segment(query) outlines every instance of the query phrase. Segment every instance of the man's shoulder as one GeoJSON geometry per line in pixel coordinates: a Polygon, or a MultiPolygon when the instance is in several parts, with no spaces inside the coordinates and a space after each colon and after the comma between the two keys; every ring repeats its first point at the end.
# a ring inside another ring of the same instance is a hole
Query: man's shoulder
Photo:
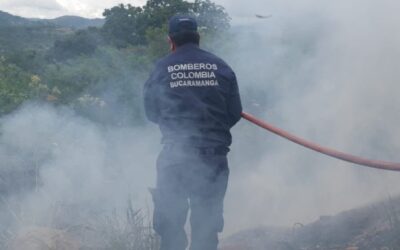
{"type": "Polygon", "coordinates": [[[186,63],[210,63],[218,65],[218,69],[220,69],[224,72],[233,72],[230,66],[227,62],[217,55],[209,51],[199,47],[191,46],[190,48],[189,46],[184,49],[173,53],[169,53],[169,54],[159,59],[156,64],[158,69],[166,69],[172,65],[186,63]]]}
{"type": "Polygon", "coordinates": [[[199,49],[204,56],[210,58],[210,59],[215,61],[219,63],[219,64],[223,64],[224,65],[229,66],[221,57],[215,54],[214,53],[204,49],[201,48],[199,49]]]}
{"type": "Polygon", "coordinates": [[[171,54],[169,54],[157,60],[154,64],[153,73],[156,73],[161,74],[166,73],[166,68],[167,70],[168,65],[170,65],[173,60],[171,58],[171,54]]]}
{"type": "Polygon", "coordinates": [[[215,54],[212,52],[205,50],[202,49],[204,52],[208,57],[209,58],[219,66],[218,68],[223,72],[230,75],[233,74],[234,74],[234,72],[230,65],[223,59],[219,56],[215,54]]]}
{"type": "Polygon", "coordinates": [[[154,64],[158,67],[161,66],[164,66],[168,64],[171,60],[171,55],[173,54],[169,54],[167,55],[166,55],[163,57],[157,60],[158,61],[154,64]]]}

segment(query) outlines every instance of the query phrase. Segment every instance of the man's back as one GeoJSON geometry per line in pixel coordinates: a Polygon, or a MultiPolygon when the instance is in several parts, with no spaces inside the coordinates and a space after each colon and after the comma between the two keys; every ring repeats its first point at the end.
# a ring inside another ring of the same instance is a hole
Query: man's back
{"type": "Polygon", "coordinates": [[[144,87],[145,110],[148,118],[159,125],[162,133],[164,146],[157,160],[157,170],[156,187],[152,192],[154,204],[153,228],[161,236],[161,243],[160,250],[185,250],[188,244],[186,233],[184,227],[188,213],[190,208],[191,241],[190,250],[218,250],[218,233],[222,232],[224,224],[223,213],[223,201],[228,183],[229,171],[227,156],[231,142],[230,128],[240,119],[241,111],[241,106],[235,74],[225,62],[214,55],[199,48],[200,37],[197,31],[197,22],[193,17],[176,15],[169,20],[169,39],[172,53],[159,61],[144,87]]]}
{"type": "Polygon", "coordinates": [[[230,128],[240,119],[241,106],[235,74],[225,62],[216,56],[201,49],[195,44],[189,43],[180,47],[174,52],[159,61],[154,71],[145,86],[145,100],[146,112],[150,120],[159,124],[163,137],[163,144],[184,144],[201,147],[218,146],[229,146],[231,142],[230,128]]]}

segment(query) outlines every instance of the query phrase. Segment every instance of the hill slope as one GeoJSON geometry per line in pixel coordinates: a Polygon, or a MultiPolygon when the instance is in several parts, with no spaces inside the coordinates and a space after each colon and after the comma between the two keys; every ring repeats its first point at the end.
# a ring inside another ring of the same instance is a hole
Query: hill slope
{"type": "Polygon", "coordinates": [[[0,10],[0,26],[11,26],[24,25],[28,25],[32,23],[29,19],[24,18],[12,15],[6,12],[4,12],[0,10]]]}
{"type": "Polygon", "coordinates": [[[0,26],[55,26],[61,28],[81,29],[86,28],[91,26],[96,27],[101,27],[104,23],[104,19],[96,18],[98,19],[90,19],[77,16],[63,16],[52,19],[25,18],[13,15],[6,12],[0,10],[0,26]]]}
{"type": "Polygon", "coordinates": [[[0,55],[7,55],[23,51],[36,50],[40,51],[47,50],[53,46],[56,40],[60,40],[71,34],[78,29],[83,29],[90,26],[99,27],[103,26],[104,20],[102,19],[90,19],[74,16],[64,16],[53,19],[37,19],[25,18],[13,15],[6,12],[0,11],[0,55]]]}
{"type": "Polygon", "coordinates": [[[104,23],[104,19],[96,18],[98,19],[89,19],[81,17],[75,16],[63,16],[53,19],[47,19],[47,21],[57,26],[64,27],[66,27],[76,29],[81,29],[89,27],[101,27],[104,23]]]}

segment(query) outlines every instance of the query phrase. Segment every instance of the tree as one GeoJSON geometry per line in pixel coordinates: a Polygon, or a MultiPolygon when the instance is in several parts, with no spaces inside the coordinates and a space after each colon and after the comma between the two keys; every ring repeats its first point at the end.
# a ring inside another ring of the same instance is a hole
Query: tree
{"type": "Polygon", "coordinates": [[[144,17],[143,13],[143,9],[139,7],[135,7],[129,4],[127,5],[121,4],[110,9],[106,9],[103,14],[106,19],[106,21],[102,28],[103,32],[107,38],[113,42],[119,47],[125,47],[129,44],[141,44],[144,42],[144,38],[141,34],[145,32],[143,22],[144,17]]]}
{"type": "Polygon", "coordinates": [[[207,33],[213,33],[224,32],[230,28],[230,23],[231,19],[222,6],[213,3],[209,0],[195,0],[193,7],[193,13],[197,18],[200,28],[207,33]]]}
{"type": "Polygon", "coordinates": [[[103,38],[98,28],[91,27],[85,30],[79,30],[69,37],[64,39],[55,41],[54,46],[50,54],[50,57],[55,59],[58,61],[63,61],[77,56],[84,55],[92,55],[96,50],[99,45],[103,44],[103,38]]]}
{"type": "Polygon", "coordinates": [[[8,64],[4,57],[0,57],[0,114],[4,114],[8,113],[13,110],[25,100],[27,100],[29,96],[27,89],[29,82],[29,75],[25,73],[19,68],[17,66],[8,64]]]}
{"type": "Polygon", "coordinates": [[[183,0],[148,0],[144,7],[144,11],[146,22],[146,28],[160,28],[168,22],[169,18],[175,14],[180,13],[193,13],[193,4],[183,0]]]}
{"type": "Polygon", "coordinates": [[[6,59],[4,57],[0,57],[0,115],[6,114],[11,112],[14,110],[25,101],[29,100],[38,99],[47,99],[52,93],[57,94],[57,89],[50,90],[47,85],[42,83],[40,77],[36,75],[32,75],[24,71],[16,65],[7,63],[6,59]]]}
{"type": "Polygon", "coordinates": [[[175,14],[190,14],[196,16],[199,22],[200,30],[206,33],[216,33],[229,29],[230,18],[223,7],[214,3],[209,0],[197,0],[190,2],[183,0],[148,0],[143,7],[144,8],[121,4],[110,9],[106,9],[103,14],[106,20],[102,30],[109,38],[114,40],[122,47],[130,45],[146,45],[152,42],[147,39],[149,30],[155,30],[163,28],[167,23],[169,18],[175,14]]]}

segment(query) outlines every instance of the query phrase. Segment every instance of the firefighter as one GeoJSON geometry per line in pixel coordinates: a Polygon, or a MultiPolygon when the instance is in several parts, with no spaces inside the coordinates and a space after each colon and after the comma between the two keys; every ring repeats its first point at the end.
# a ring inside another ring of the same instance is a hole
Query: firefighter
{"type": "Polygon", "coordinates": [[[191,243],[190,250],[217,250],[218,242],[218,233],[222,232],[224,224],[223,217],[223,201],[227,187],[229,171],[227,157],[232,140],[230,130],[239,120],[241,116],[242,108],[235,74],[232,70],[223,60],[211,53],[201,49],[198,44],[200,39],[197,22],[194,17],[187,15],[175,15],[169,21],[169,31],[168,35],[171,53],[165,57],[159,60],[144,87],[144,105],[147,118],[158,125],[161,131],[163,148],[157,160],[157,173],[156,188],[152,190],[154,206],[153,222],[154,230],[161,236],[161,250],[184,250],[188,245],[188,240],[184,228],[190,208],[191,243]]]}

